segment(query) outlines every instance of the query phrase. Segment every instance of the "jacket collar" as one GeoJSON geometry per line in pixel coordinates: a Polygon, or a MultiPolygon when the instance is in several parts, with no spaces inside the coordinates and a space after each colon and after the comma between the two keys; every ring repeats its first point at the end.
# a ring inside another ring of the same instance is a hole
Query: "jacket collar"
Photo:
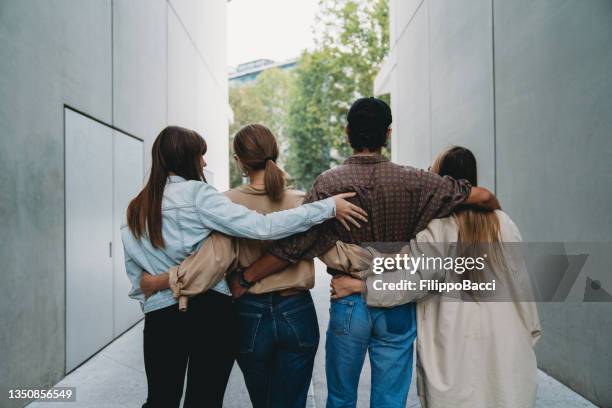
{"type": "Polygon", "coordinates": [[[372,154],[355,155],[351,156],[346,159],[343,164],[373,164],[390,161],[381,155],[383,154],[376,153],[372,154]]]}
{"type": "Polygon", "coordinates": [[[182,177],[177,175],[169,175],[167,179],[167,183],[171,183],[184,182],[187,180],[182,177]]]}
{"type": "Polygon", "coordinates": [[[265,188],[256,188],[247,184],[243,184],[239,186],[234,189],[245,194],[260,195],[266,195],[267,193],[265,188]]]}

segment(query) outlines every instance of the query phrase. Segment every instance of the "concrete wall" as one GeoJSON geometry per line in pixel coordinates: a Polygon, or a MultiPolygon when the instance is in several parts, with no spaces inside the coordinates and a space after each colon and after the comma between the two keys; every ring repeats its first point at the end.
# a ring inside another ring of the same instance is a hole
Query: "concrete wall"
{"type": "Polygon", "coordinates": [[[64,104],[108,124],[145,140],[145,167],[149,166],[150,146],[158,132],[167,124],[176,124],[197,129],[206,139],[209,146],[207,161],[218,189],[228,188],[228,131],[227,74],[225,66],[225,0],[205,1],[121,0],[74,1],[64,0],[11,0],[0,2],[0,179],[2,187],[0,206],[0,258],[2,262],[2,283],[0,287],[0,387],[2,406],[18,406],[19,402],[5,402],[6,388],[49,387],[65,374],[64,148],[64,104]]]}
{"type": "MultiPolygon", "coordinates": [[[[393,125],[392,154],[394,161],[426,168],[439,151],[452,144],[461,144],[473,150],[478,158],[480,183],[496,191],[504,208],[518,224],[525,241],[549,241],[580,242],[612,241],[612,166],[612,75],[612,3],[608,0],[524,0],[512,1],[490,0],[453,1],[447,0],[391,0],[391,52],[376,81],[377,93],[390,92],[395,119],[393,125]]],[[[544,336],[536,350],[540,367],[600,406],[612,406],[612,354],[608,345],[612,334],[612,305],[608,303],[563,304],[539,304],[544,336]]],[[[605,288],[612,288],[609,266],[603,269],[588,261],[585,270],[592,278],[601,280],[605,288]]],[[[573,292],[584,290],[585,276],[580,277],[573,292]]]]}

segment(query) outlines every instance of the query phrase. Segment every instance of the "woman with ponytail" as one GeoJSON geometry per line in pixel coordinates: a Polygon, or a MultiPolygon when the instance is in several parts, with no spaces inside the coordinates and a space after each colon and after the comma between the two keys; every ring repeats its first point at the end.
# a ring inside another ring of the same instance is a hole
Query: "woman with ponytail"
{"type": "Polygon", "coordinates": [[[286,193],[285,189],[286,185],[285,173],[276,165],[279,154],[279,150],[277,140],[269,129],[263,125],[259,124],[252,124],[244,127],[236,133],[233,143],[234,157],[240,170],[242,175],[249,178],[249,185],[257,188],[261,191],[265,191],[266,195],[273,201],[280,201],[286,193]]]}
{"type": "MultiPolygon", "coordinates": [[[[354,195],[349,193],[284,211],[265,214],[235,203],[206,182],[203,171],[206,146],[204,139],[194,131],[171,125],[163,130],[153,143],[150,176],[144,188],[130,203],[127,212],[127,225],[121,228],[127,274],[133,286],[130,296],[140,301],[145,315],[144,340],[144,358],[148,387],[148,395],[145,407],[178,407],[182,398],[185,375],[187,370],[187,383],[184,407],[221,407],[226,386],[237,351],[238,329],[235,310],[227,283],[222,279],[210,290],[193,297],[186,312],[181,312],[171,291],[165,288],[154,292],[141,290],[141,278],[147,275],[144,270],[158,277],[199,249],[214,230],[234,237],[254,239],[279,239],[309,228],[335,217],[344,221],[354,219],[362,210],[342,198],[354,195]]],[[[272,174],[276,166],[262,161],[260,169],[270,168],[272,174]]],[[[278,152],[266,152],[273,162],[278,152]]],[[[270,186],[275,185],[277,177],[269,177],[270,186]]]]}
{"type": "MultiPolygon", "coordinates": [[[[319,331],[315,308],[309,291],[314,285],[314,264],[312,260],[305,260],[292,265],[279,273],[270,276],[252,285],[247,282],[248,292],[237,300],[240,332],[240,352],[237,360],[243,373],[249,394],[254,408],[267,407],[296,408],[305,406],[319,340],[319,331]]],[[[233,143],[236,163],[242,174],[248,178],[248,183],[231,190],[225,194],[234,202],[261,213],[269,213],[299,206],[304,198],[304,193],[286,187],[285,173],[277,165],[279,150],[277,140],[268,128],[259,124],[250,124],[236,132],[233,143]]],[[[239,261],[240,267],[247,267],[267,251],[270,241],[239,239],[239,261]]]]}
{"type": "MultiPolygon", "coordinates": [[[[273,275],[254,283],[248,282],[241,272],[267,251],[272,241],[253,239],[239,238],[233,247],[233,256],[237,262],[240,285],[249,290],[236,301],[239,332],[239,346],[238,363],[243,373],[249,394],[254,408],[288,408],[305,406],[319,339],[319,332],[315,308],[309,291],[314,285],[314,265],[312,260],[298,262],[273,275]]],[[[279,150],[276,138],[266,126],[256,124],[246,126],[237,132],[233,142],[234,158],[239,169],[248,182],[227,192],[226,196],[233,202],[263,214],[270,214],[300,206],[304,197],[304,193],[286,187],[285,174],[277,165],[279,150]]],[[[185,271],[190,276],[210,275],[219,268],[211,260],[226,256],[228,251],[223,252],[210,246],[205,246],[184,260],[177,269],[185,271]]],[[[155,278],[147,278],[153,289],[168,288],[169,279],[160,276],[155,278]]],[[[191,284],[195,279],[186,278],[182,289],[192,293],[198,293],[203,285],[191,284]]]]}

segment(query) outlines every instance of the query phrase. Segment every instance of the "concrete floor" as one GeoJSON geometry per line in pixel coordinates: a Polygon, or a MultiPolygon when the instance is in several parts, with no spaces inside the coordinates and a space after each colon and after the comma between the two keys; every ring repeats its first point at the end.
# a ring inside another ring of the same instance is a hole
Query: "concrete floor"
{"type": "MultiPolygon", "coordinates": [[[[28,406],[33,408],[44,407],[59,408],[63,406],[70,408],[85,407],[90,408],[140,407],[146,398],[146,382],[142,352],[142,337],[143,321],[127,332],[81,366],[64,378],[57,386],[76,386],[77,403],[50,403],[34,402],[28,406]]],[[[308,402],[309,407],[325,407],[326,387],[324,365],[324,336],[328,321],[329,294],[329,278],[322,265],[317,263],[317,284],[313,292],[320,324],[321,340],[318,353],[316,357],[314,374],[308,402]]],[[[581,407],[596,407],[588,401],[551,377],[540,371],[537,402],[536,406],[544,408],[581,407]]],[[[226,393],[224,406],[228,408],[246,408],[251,406],[240,370],[235,365],[226,393]]],[[[366,358],[366,364],[363,369],[359,390],[359,408],[368,407],[369,397],[369,364],[366,358]]],[[[407,408],[420,407],[413,381],[407,404],[407,408]]]]}

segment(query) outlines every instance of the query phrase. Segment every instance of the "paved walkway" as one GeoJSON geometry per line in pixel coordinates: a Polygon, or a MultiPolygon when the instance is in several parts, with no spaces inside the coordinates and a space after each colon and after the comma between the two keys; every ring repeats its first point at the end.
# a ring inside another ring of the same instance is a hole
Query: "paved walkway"
{"type": "MultiPolygon", "coordinates": [[[[142,352],[142,334],[143,322],[135,326],[61,381],[57,386],[75,386],[77,390],[77,403],[33,403],[28,406],[34,408],[43,407],[58,408],[65,406],[69,408],[85,407],[90,408],[140,407],[146,397],[146,382],[142,352]]],[[[321,331],[321,341],[315,364],[315,369],[309,399],[309,407],[325,407],[326,389],[324,366],[324,338],[328,320],[328,311],[329,303],[328,296],[329,278],[320,262],[317,266],[317,287],[313,290],[321,331]]],[[[547,408],[580,407],[595,407],[595,406],[551,377],[540,371],[537,403],[537,407],[547,408]]],[[[240,370],[235,365],[226,393],[224,406],[230,408],[247,408],[251,406],[240,370]]],[[[362,373],[359,391],[359,408],[368,408],[370,368],[367,359],[362,373]]],[[[408,408],[421,407],[413,385],[409,395],[408,408]]]]}

